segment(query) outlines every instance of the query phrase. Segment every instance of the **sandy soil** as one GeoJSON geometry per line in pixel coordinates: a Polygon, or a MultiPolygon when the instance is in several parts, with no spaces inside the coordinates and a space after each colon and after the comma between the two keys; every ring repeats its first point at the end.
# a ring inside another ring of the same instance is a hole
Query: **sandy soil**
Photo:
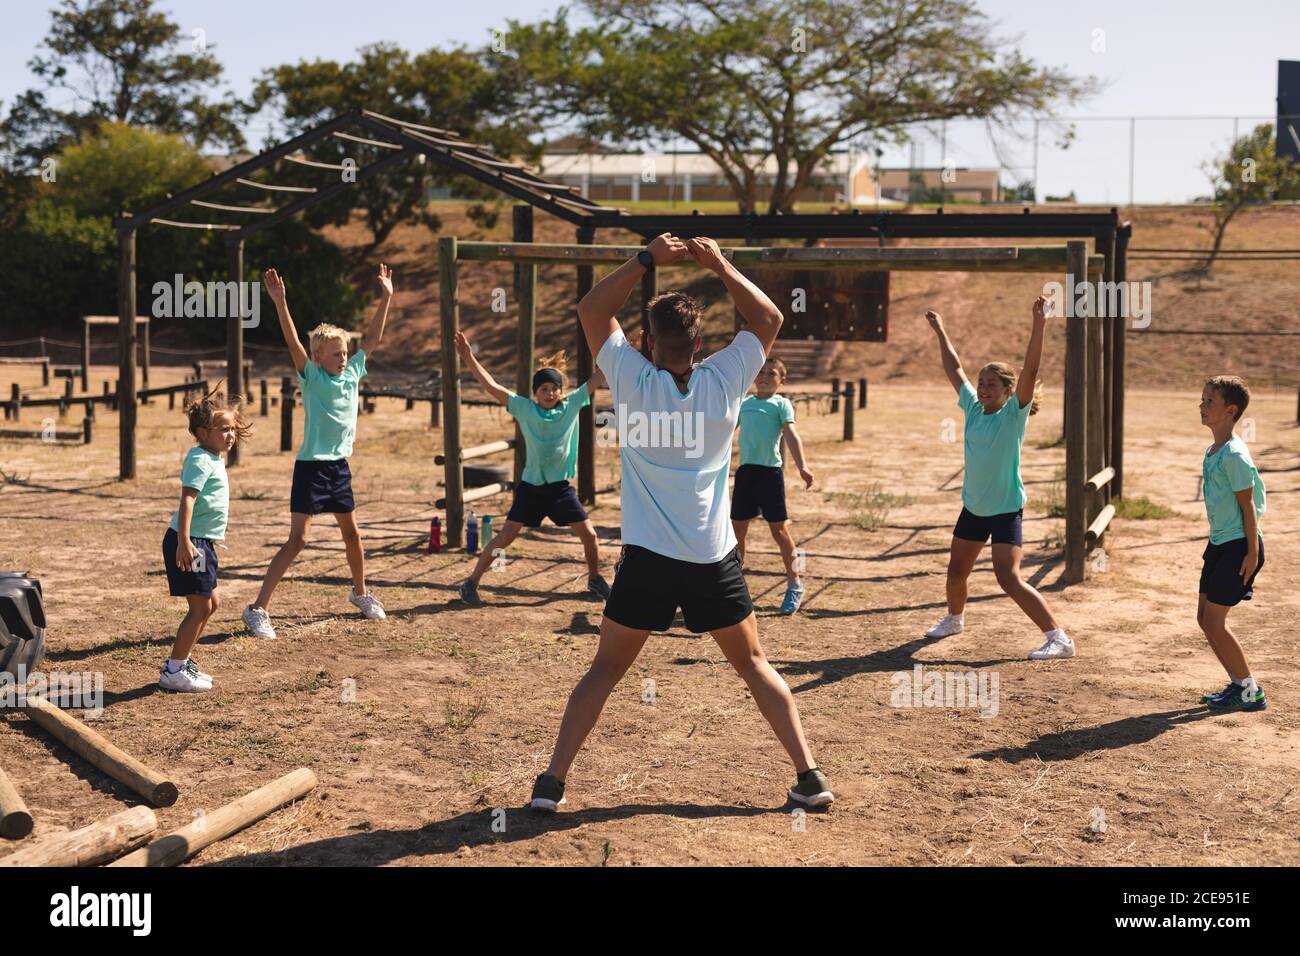
{"type": "MultiPolygon", "coordinates": [[[[504,569],[485,578],[486,608],[470,611],[451,599],[469,558],[424,552],[442,437],[395,400],[362,418],[353,466],[371,582],[390,612],[387,622],[365,622],[347,602],[348,573],[338,532],[325,521],[271,605],[281,640],[251,639],[237,619],[287,530],[291,454],[278,454],[278,418],[261,419],[247,462],[233,472],[229,549],[220,553],[222,607],[197,651],[217,690],[184,698],[156,690],[157,671],[182,610],[166,593],[159,550],[189,435],[164,401],[142,410],[138,481],[117,483],[115,415],[102,413],[93,447],[0,441],[0,567],[30,570],[43,579],[50,622],[47,669],[102,671],[107,694],[100,732],[180,783],[181,801],[158,815],[168,831],[298,766],[313,767],[322,784],[312,796],[200,854],[195,864],[1066,864],[1300,864],[1298,676],[1291,627],[1300,611],[1293,583],[1299,546],[1300,439],[1292,396],[1261,395],[1251,407],[1252,450],[1268,484],[1267,558],[1254,601],[1231,615],[1271,703],[1265,713],[1210,716],[1196,701],[1223,678],[1193,619],[1205,514],[1195,497],[1200,453],[1210,439],[1198,423],[1194,391],[1130,394],[1127,490],[1173,508],[1165,520],[1117,520],[1106,542],[1106,565],[1081,586],[1061,588],[1060,520],[1043,515],[1064,461],[1060,435],[1059,401],[1032,420],[1023,468],[1029,491],[1025,569],[1081,647],[1077,660],[1044,664],[1024,659],[1040,637],[997,587],[987,558],[976,567],[965,634],[937,641],[921,637],[942,611],[945,558],[961,481],[960,414],[946,388],[875,384],[854,444],[841,443],[837,417],[806,413],[801,424],[818,482],[810,492],[788,484],[797,540],[806,552],[809,599],[793,620],[775,616],[782,581],[776,549],[764,529],[752,537],[748,573],[766,651],[794,690],[811,743],[840,800],[829,812],[793,817],[783,797],[793,773],[772,735],[711,639],[678,630],[654,637],[611,701],[570,776],[567,811],[549,820],[521,810],[546,759],[567,694],[592,657],[602,607],[582,593],[581,547],[569,533],[548,529],[522,537],[504,569]],[[956,707],[892,707],[893,678],[917,666],[998,677],[997,715],[956,707]]],[[[4,715],[0,760],[30,806],[39,835],[84,825],[139,801],[18,714],[4,715]]],[[[611,570],[620,526],[616,495],[605,495],[593,514],[611,570]]],[[[488,440],[507,431],[502,412],[469,410],[466,441],[488,440]]],[[[598,484],[618,475],[612,454],[598,450],[598,484]]]]}

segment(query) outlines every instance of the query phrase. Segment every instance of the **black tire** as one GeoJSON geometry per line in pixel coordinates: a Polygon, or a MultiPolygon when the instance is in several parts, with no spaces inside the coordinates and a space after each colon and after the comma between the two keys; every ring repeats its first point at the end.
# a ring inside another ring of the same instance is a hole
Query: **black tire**
{"type": "Polygon", "coordinates": [[[16,572],[0,572],[0,672],[7,672],[17,679],[20,665],[29,674],[40,667],[44,657],[46,624],[40,581],[27,574],[16,572]]]}
{"type": "Polygon", "coordinates": [[[497,465],[479,465],[477,466],[463,466],[463,484],[465,488],[475,488],[497,483],[507,483],[510,479],[510,474],[505,467],[497,465]]]}

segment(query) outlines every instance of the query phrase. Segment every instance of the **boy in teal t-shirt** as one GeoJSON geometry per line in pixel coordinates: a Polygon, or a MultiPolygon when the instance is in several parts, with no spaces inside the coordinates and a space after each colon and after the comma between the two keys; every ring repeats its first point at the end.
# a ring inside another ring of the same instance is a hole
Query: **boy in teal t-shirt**
{"type": "Polygon", "coordinates": [[[962,509],[953,530],[947,578],[947,614],[925,634],[929,638],[945,638],[964,630],[964,610],[968,595],[967,580],[982,550],[991,538],[993,567],[1000,587],[1044,633],[1044,644],[1028,654],[1031,660],[1069,659],[1077,653],[1074,641],[1060,628],[1042,596],[1019,575],[1023,551],[1023,508],[1027,498],[1020,473],[1020,453],[1029,415],[1036,413],[1043,384],[1038,381],[1049,300],[1041,295],[1033,302],[1031,333],[1020,375],[1007,363],[993,362],[980,369],[976,386],[968,380],[938,312],[926,312],[926,318],[937,336],[942,366],[958,397],[958,404],[965,416],[962,509]]]}
{"type": "Polygon", "coordinates": [[[735,476],[730,517],[737,542],[738,555],[743,564],[748,523],[761,514],[768,521],[770,531],[780,551],[787,576],[787,587],[781,606],[781,614],[793,614],[798,610],[805,592],[796,563],[795,545],[789,529],[781,448],[782,441],[787,445],[807,489],[815,479],[807,467],[801,439],[794,425],[795,417],[793,405],[777,391],[785,382],[787,375],[784,362],[778,358],[768,358],[754,380],[755,393],[741,403],[738,417],[739,445],[739,463],[735,476]]]}
{"type": "Polygon", "coordinates": [[[356,430],[360,382],[366,374],[366,362],[380,343],[393,294],[392,271],[381,263],[377,278],[380,295],[375,313],[365,328],[358,351],[349,358],[350,335],[345,329],[321,323],[309,334],[310,353],[303,347],[288,308],[284,282],[272,268],[263,275],[266,289],[275,305],[280,325],[298,376],[304,414],[303,438],[294,466],[290,500],[291,530],[289,538],[271,561],[256,601],[245,608],[242,617],[253,637],[275,638],[267,607],[279,582],[305,545],[314,515],[333,513],[341,531],[353,584],[348,600],[372,621],[386,618],[381,602],[366,588],[364,553],[357,524],[348,457],[352,454],[356,430]]]}
{"type": "Polygon", "coordinates": [[[229,487],[223,455],[251,433],[251,426],[244,416],[239,401],[227,402],[221,393],[213,392],[185,404],[189,430],[198,442],[184,457],[180,476],[181,494],[178,509],[173,513],[161,547],[171,596],[185,596],[189,609],[179,627],[171,653],[160,670],[159,686],[177,692],[203,692],[213,688],[212,676],[201,671],[190,655],[194,646],[219,603],[216,592],[218,564],[215,543],[225,539],[229,509],[229,487]]]}
{"type": "Polygon", "coordinates": [[[477,587],[483,575],[505,552],[524,527],[539,527],[547,517],[556,525],[570,527],[582,542],[588,573],[588,591],[603,599],[609,596],[609,586],[601,574],[598,542],[594,527],[569,480],[576,476],[578,445],[577,427],[581,410],[591,404],[591,394],[605,379],[598,369],[589,381],[563,397],[566,380],[564,351],[541,361],[532,381],[533,396],[531,400],[502,387],[479,362],[465,333],[457,333],[454,345],[462,361],[492,398],[504,405],[517,422],[525,444],[525,467],[502,528],[481,550],[473,572],[459,586],[459,596],[468,606],[483,606],[477,587]]]}
{"type": "Polygon", "coordinates": [[[1258,524],[1267,507],[1264,486],[1245,442],[1232,431],[1249,403],[1249,389],[1237,376],[1218,376],[1208,380],[1203,389],[1200,410],[1202,424],[1211,429],[1215,440],[1202,457],[1202,486],[1209,527],[1209,540],[1205,549],[1199,587],[1197,621],[1230,680],[1222,692],[1204,694],[1200,701],[1213,709],[1261,710],[1267,706],[1264,691],[1252,676],[1242,646],[1225,621],[1232,607],[1253,597],[1254,581],[1264,564],[1264,542],[1258,524]]]}

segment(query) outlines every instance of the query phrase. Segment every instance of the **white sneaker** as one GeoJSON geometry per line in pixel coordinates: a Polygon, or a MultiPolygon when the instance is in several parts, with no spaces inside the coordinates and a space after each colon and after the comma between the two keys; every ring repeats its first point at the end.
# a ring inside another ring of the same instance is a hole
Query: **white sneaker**
{"type": "Polygon", "coordinates": [[[1075,656],[1075,643],[1060,629],[1052,632],[1048,632],[1046,642],[1039,648],[1029,653],[1028,658],[1036,660],[1065,659],[1075,656]]]}
{"type": "Polygon", "coordinates": [[[371,594],[357,595],[353,589],[349,596],[349,601],[362,610],[364,617],[370,620],[382,620],[386,618],[386,614],[380,602],[371,594]]]}
{"type": "Polygon", "coordinates": [[[243,611],[241,617],[251,633],[254,637],[269,639],[276,639],[276,634],[271,625],[269,614],[265,609],[249,605],[243,611]]]}
{"type": "Polygon", "coordinates": [[[958,615],[946,614],[940,622],[926,632],[925,636],[931,638],[942,638],[960,633],[964,628],[964,615],[958,615]]]}
{"type": "Polygon", "coordinates": [[[187,693],[195,693],[208,691],[212,689],[212,681],[200,679],[193,670],[183,667],[177,672],[168,671],[165,663],[160,672],[159,686],[166,690],[187,693]]]}

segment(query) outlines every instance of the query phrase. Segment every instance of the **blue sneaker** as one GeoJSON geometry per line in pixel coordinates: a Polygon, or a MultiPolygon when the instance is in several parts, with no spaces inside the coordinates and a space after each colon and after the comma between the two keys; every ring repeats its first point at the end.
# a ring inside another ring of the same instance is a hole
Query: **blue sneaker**
{"type": "Polygon", "coordinates": [[[780,613],[786,615],[792,615],[799,610],[805,592],[805,588],[801,584],[788,586],[780,609],[780,613]]]}
{"type": "Polygon", "coordinates": [[[1201,702],[1211,709],[1218,710],[1231,710],[1254,711],[1266,709],[1266,699],[1263,689],[1257,684],[1248,689],[1242,685],[1231,682],[1219,693],[1208,693],[1202,696],[1201,702]]]}

